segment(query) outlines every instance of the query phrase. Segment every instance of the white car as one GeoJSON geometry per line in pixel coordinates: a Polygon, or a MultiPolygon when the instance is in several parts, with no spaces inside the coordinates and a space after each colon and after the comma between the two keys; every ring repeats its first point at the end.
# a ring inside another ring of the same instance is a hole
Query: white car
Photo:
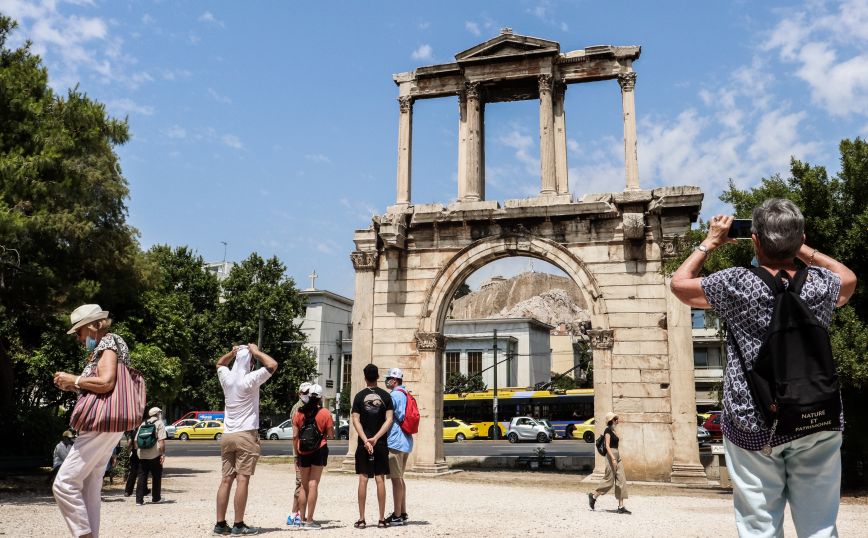
{"type": "Polygon", "coordinates": [[[287,420],[279,425],[271,428],[266,432],[266,438],[271,440],[284,439],[293,439],[293,429],[292,420],[287,420]]]}
{"type": "Polygon", "coordinates": [[[175,433],[177,428],[188,426],[192,426],[199,422],[195,419],[184,419],[177,422],[173,424],[165,426],[167,437],[169,439],[174,439],[175,433]]]}

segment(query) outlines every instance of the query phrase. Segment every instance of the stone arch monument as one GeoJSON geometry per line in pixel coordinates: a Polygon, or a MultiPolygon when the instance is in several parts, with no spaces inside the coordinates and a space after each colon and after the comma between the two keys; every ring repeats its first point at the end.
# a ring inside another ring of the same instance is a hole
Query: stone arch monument
{"type": "MultiPolygon", "coordinates": [[[[416,472],[438,473],[447,470],[442,441],[443,384],[442,373],[443,327],[452,293],[473,271],[498,258],[521,255],[543,259],[561,268],[581,288],[591,312],[596,423],[611,409],[621,415],[624,459],[628,476],[634,480],[706,482],[697,449],[690,311],[672,296],[660,267],[665,256],[674,254],[674,240],[696,221],[703,195],[695,186],[640,189],[637,162],[633,63],[640,56],[639,46],[595,46],[562,54],[557,42],[514,34],[505,28],[499,36],[457,54],[454,63],[430,66],[395,75],[400,113],[396,204],[353,237],[357,249],[350,255],[356,272],[353,333],[352,394],[364,387],[362,368],[373,361],[382,369],[397,366],[405,370],[405,382],[417,398],[422,418],[411,463],[416,472]],[[573,197],[568,190],[564,95],[568,84],[618,80],[623,104],[626,184],[622,191],[573,197]],[[540,196],[501,203],[485,200],[484,117],[485,102],[538,99],[540,108],[540,196]],[[458,201],[448,204],[414,205],[411,199],[412,112],[414,100],[458,96],[458,201]]],[[[356,445],[355,432],[351,430],[349,465],[356,445]]],[[[595,473],[605,468],[601,457],[597,457],[595,473]]]]}

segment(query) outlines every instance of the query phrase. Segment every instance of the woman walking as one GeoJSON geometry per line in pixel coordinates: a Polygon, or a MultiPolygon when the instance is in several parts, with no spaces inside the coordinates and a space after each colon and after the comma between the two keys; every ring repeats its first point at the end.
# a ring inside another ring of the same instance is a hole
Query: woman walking
{"type": "Polygon", "coordinates": [[[318,495],[318,487],[324,467],[327,465],[328,453],[327,439],[334,439],[334,428],[333,419],[329,411],[321,407],[322,387],[316,383],[308,390],[308,400],[299,410],[293,418],[293,439],[298,466],[301,472],[301,488],[298,499],[298,506],[303,528],[309,530],[317,530],[322,527],[313,521],[318,495]]]}
{"type": "MultiPolygon", "coordinates": [[[[99,535],[101,492],[104,472],[123,433],[128,426],[119,423],[120,431],[92,431],[82,428],[69,454],[58,471],[53,487],[53,493],[59,508],[73,536],[95,538],[99,535]]],[[[73,391],[109,396],[116,388],[119,365],[129,366],[130,355],[127,345],[120,336],[107,332],[111,324],[108,312],[93,304],[77,307],[70,316],[72,326],[67,334],[74,334],[78,342],[90,352],[90,357],[81,375],[57,371],[54,375],[54,384],[63,391],[73,391]]],[[[113,429],[102,422],[98,429],[107,430],[113,429]]],[[[144,406],[144,392],[140,407],[144,406]]],[[[139,416],[143,409],[138,409],[139,416]]],[[[73,420],[77,417],[74,411],[73,420]]]]}
{"type": "Polygon", "coordinates": [[[607,465],[603,480],[593,493],[588,493],[589,507],[594,511],[596,500],[614,487],[618,506],[616,512],[620,514],[632,514],[624,505],[624,500],[628,497],[626,485],[626,479],[619,452],[619,436],[615,433],[619,418],[614,412],[608,412],[605,417],[607,425],[603,435],[606,452],[605,458],[607,465]]]}

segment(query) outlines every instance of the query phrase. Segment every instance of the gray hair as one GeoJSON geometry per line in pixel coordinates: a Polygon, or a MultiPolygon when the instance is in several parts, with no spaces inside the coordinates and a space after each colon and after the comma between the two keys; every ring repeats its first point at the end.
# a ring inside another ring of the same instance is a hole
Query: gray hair
{"type": "Polygon", "coordinates": [[[764,254],[773,260],[787,260],[795,257],[803,242],[804,228],[804,218],[798,207],[790,200],[778,198],[773,198],[765,201],[753,210],[751,232],[756,234],[764,254]]]}

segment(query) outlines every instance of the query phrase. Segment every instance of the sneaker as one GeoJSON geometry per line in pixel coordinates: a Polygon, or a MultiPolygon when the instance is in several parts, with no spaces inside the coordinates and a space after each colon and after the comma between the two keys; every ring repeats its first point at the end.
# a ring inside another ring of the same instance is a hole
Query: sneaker
{"type": "Polygon", "coordinates": [[[138,502],[134,503],[139,507],[144,506],[144,502],[138,502]]]}
{"type": "Polygon", "coordinates": [[[321,524],[314,522],[308,522],[304,523],[302,528],[305,530],[321,530],[322,528],[321,524]]]}
{"type": "Polygon", "coordinates": [[[232,528],[225,523],[217,523],[212,531],[212,535],[218,536],[229,535],[232,533],[232,528]]]}
{"type": "Polygon", "coordinates": [[[596,498],[593,495],[593,493],[588,493],[588,500],[591,511],[595,509],[596,498]]]}
{"type": "Polygon", "coordinates": [[[297,513],[291,513],[287,518],[286,524],[290,526],[296,525],[295,524],[295,519],[297,515],[297,513]]]}
{"type": "Polygon", "coordinates": [[[259,533],[259,528],[250,527],[242,522],[239,523],[237,523],[232,527],[231,532],[232,535],[255,535],[259,533]]]}
{"type": "Polygon", "coordinates": [[[406,525],[408,521],[408,517],[407,513],[402,513],[400,517],[402,521],[402,525],[406,525]]]}
{"type": "Polygon", "coordinates": [[[162,498],[161,499],[153,500],[152,499],[151,504],[160,504],[166,502],[166,500],[162,498]]]}
{"type": "Polygon", "coordinates": [[[405,520],[400,516],[394,513],[392,515],[386,518],[386,521],[391,525],[404,525],[405,520]]]}
{"type": "Polygon", "coordinates": [[[633,513],[627,509],[625,508],[627,507],[619,507],[616,511],[616,513],[621,514],[625,514],[629,515],[633,513]]]}
{"type": "Polygon", "coordinates": [[[303,525],[302,519],[300,515],[300,512],[297,512],[294,517],[294,523],[293,521],[294,526],[299,527],[299,528],[303,525]]]}

